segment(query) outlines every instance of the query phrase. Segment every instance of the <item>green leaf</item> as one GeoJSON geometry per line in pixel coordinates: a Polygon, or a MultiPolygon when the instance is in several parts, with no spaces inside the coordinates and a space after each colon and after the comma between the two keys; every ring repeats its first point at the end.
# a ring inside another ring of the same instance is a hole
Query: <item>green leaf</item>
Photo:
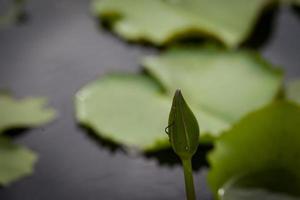
{"type": "Polygon", "coordinates": [[[208,175],[208,182],[216,196],[218,191],[221,198],[232,200],[240,195],[252,199],[276,199],[271,197],[277,193],[282,194],[282,199],[288,199],[288,196],[295,196],[299,198],[300,194],[300,125],[300,109],[297,105],[283,101],[277,101],[256,112],[249,114],[238,123],[230,130],[226,132],[216,141],[214,151],[210,153],[209,158],[211,169],[208,175]],[[268,198],[262,196],[267,194],[268,198]]]}
{"type": "Polygon", "coordinates": [[[273,200],[299,200],[299,187],[300,189],[299,181],[295,176],[287,171],[283,170],[266,170],[256,173],[248,174],[238,178],[234,178],[225,185],[220,191],[222,200],[264,200],[268,199],[273,200]]]}
{"type": "Polygon", "coordinates": [[[197,120],[189,107],[185,101],[182,95],[180,90],[176,90],[173,100],[172,106],[170,111],[168,124],[167,131],[172,147],[175,152],[182,160],[191,159],[197,150],[199,143],[199,128],[197,120]]]}
{"type": "Polygon", "coordinates": [[[43,98],[28,98],[20,100],[15,100],[10,96],[4,93],[0,93],[0,134],[6,130],[16,128],[20,128],[35,127],[39,125],[44,124],[54,119],[56,115],[55,111],[49,108],[45,108],[46,100],[43,98]]]}
{"type": "Polygon", "coordinates": [[[291,82],[287,85],[286,92],[287,98],[298,103],[300,103],[300,80],[295,80],[291,82]]]}
{"type": "Polygon", "coordinates": [[[94,0],[92,5],[95,15],[101,16],[103,20],[111,23],[113,30],[123,37],[129,40],[146,40],[158,45],[162,45],[174,39],[181,38],[187,35],[194,35],[209,36],[219,40],[229,47],[236,47],[247,38],[263,9],[268,5],[275,1],[269,0],[228,0],[226,1],[214,0],[127,0],[94,0]]]}
{"type": "Polygon", "coordinates": [[[13,144],[9,139],[2,136],[0,138],[0,185],[7,185],[14,181],[15,181],[20,178],[31,174],[33,170],[33,166],[37,160],[37,156],[31,151],[23,147],[13,144]]]}
{"type": "Polygon", "coordinates": [[[127,76],[121,75],[102,78],[88,85],[78,92],[76,99],[76,105],[78,121],[90,127],[102,137],[127,146],[134,146],[144,150],[152,150],[156,148],[168,146],[167,138],[161,134],[165,127],[167,117],[173,92],[178,88],[182,89],[191,109],[195,115],[201,128],[201,142],[210,142],[244,115],[269,103],[275,97],[281,86],[282,74],[277,70],[272,69],[268,64],[255,54],[245,51],[229,52],[212,48],[179,48],[170,51],[160,57],[152,57],[145,60],[146,69],[165,87],[163,92],[154,80],[143,76],[127,76]]]}
{"type": "MultiPolygon", "coordinates": [[[[109,75],[98,80],[86,86],[79,91],[76,96],[76,102],[77,118],[79,122],[91,128],[100,136],[106,139],[128,146],[135,147],[148,151],[169,146],[166,135],[162,134],[167,123],[167,118],[171,105],[171,97],[162,93],[158,84],[148,77],[136,75],[109,75]]],[[[215,131],[228,126],[207,114],[193,108],[196,114],[198,120],[203,126],[203,130],[209,129],[215,131]]]]}
{"type": "Polygon", "coordinates": [[[86,86],[77,93],[76,98],[77,119],[83,124],[93,129],[98,134],[104,138],[128,146],[135,147],[146,150],[149,150],[159,146],[169,146],[166,135],[163,132],[167,123],[167,119],[171,101],[159,92],[159,86],[150,79],[143,76],[127,75],[109,75],[98,80],[86,86]]]}
{"type": "Polygon", "coordinates": [[[267,104],[272,101],[279,91],[282,83],[282,73],[277,69],[273,69],[270,64],[265,61],[260,57],[256,53],[244,50],[236,51],[225,51],[212,46],[204,47],[180,47],[174,48],[159,56],[147,57],[143,62],[147,71],[162,84],[168,95],[171,95],[178,87],[184,91],[185,97],[190,104],[195,113],[201,128],[201,137],[210,136],[217,136],[221,132],[246,114],[267,104]]]}

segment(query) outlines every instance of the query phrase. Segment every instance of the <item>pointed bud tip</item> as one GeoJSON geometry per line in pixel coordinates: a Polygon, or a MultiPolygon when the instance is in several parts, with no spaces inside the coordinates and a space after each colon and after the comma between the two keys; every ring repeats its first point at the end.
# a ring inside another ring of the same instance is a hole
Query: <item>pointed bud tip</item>
{"type": "Polygon", "coordinates": [[[175,96],[175,98],[182,97],[181,89],[177,89],[175,92],[174,98],[175,96]]]}

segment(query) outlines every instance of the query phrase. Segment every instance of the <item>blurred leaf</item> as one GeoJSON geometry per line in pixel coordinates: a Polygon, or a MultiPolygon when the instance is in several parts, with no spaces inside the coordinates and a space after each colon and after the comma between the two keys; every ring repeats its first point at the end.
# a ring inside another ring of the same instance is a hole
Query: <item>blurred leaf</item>
{"type": "Polygon", "coordinates": [[[298,103],[300,103],[300,80],[296,80],[291,82],[290,82],[287,87],[286,91],[287,95],[287,98],[298,103]]]}
{"type": "Polygon", "coordinates": [[[293,5],[300,6],[300,0],[281,0],[280,2],[284,5],[293,5]]]}
{"type": "Polygon", "coordinates": [[[34,127],[48,122],[54,119],[56,114],[54,110],[49,108],[45,108],[46,100],[42,98],[28,98],[21,100],[14,100],[9,94],[0,93],[0,134],[6,130],[16,128],[21,128],[34,127]]]}
{"type": "Polygon", "coordinates": [[[95,14],[101,16],[103,20],[111,23],[113,30],[128,40],[146,40],[159,45],[165,44],[171,40],[183,37],[187,35],[195,35],[210,36],[219,40],[229,47],[236,47],[247,38],[263,9],[274,0],[229,0],[225,1],[215,0],[128,0],[95,0],[92,6],[95,14]]]}
{"type": "Polygon", "coordinates": [[[278,193],[282,195],[280,199],[293,199],[293,196],[300,198],[300,125],[300,108],[294,104],[281,101],[273,103],[258,111],[250,114],[245,117],[230,130],[226,132],[216,141],[214,150],[209,156],[211,167],[208,177],[209,183],[216,196],[218,192],[221,198],[230,200],[239,199],[279,199],[278,193]]]}
{"type": "Polygon", "coordinates": [[[152,76],[162,84],[167,94],[171,96],[178,87],[184,91],[185,97],[190,104],[192,109],[195,113],[201,129],[201,137],[210,136],[216,136],[225,129],[238,120],[244,115],[265,105],[272,101],[279,91],[282,83],[282,74],[279,70],[275,69],[268,63],[255,53],[243,50],[237,51],[224,51],[212,46],[210,47],[180,47],[174,48],[159,56],[147,57],[143,62],[146,69],[152,76]]]}
{"type": "Polygon", "coordinates": [[[28,175],[32,173],[33,169],[33,165],[34,165],[37,159],[37,156],[31,151],[27,149],[17,145],[13,144],[9,139],[2,136],[0,138],[0,185],[7,185],[16,180],[20,178],[28,175]]]}
{"type": "Polygon", "coordinates": [[[137,147],[141,149],[149,150],[156,147],[163,146],[169,146],[167,139],[167,135],[163,134],[167,122],[168,114],[170,107],[170,99],[159,93],[159,88],[157,84],[150,79],[142,76],[128,75],[109,75],[86,86],[76,94],[76,99],[77,117],[80,122],[85,125],[92,128],[98,134],[106,139],[129,146],[137,147]]]}
{"type": "MultiPolygon", "coordinates": [[[[42,98],[28,98],[21,100],[14,100],[8,92],[0,92],[0,134],[7,130],[15,128],[21,128],[34,127],[48,122],[54,119],[55,115],[56,115],[55,111],[49,108],[45,108],[46,100],[42,98]]],[[[0,185],[7,185],[16,180],[32,173],[33,170],[33,166],[37,159],[37,156],[31,151],[19,146],[14,144],[7,138],[0,136],[0,185]]]]}
{"type": "Polygon", "coordinates": [[[134,146],[144,150],[151,150],[168,146],[167,137],[162,134],[165,127],[173,91],[177,88],[181,88],[198,121],[201,131],[201,142],[210,142],[222,132],[228,128],[241,117],[251,111],[261,107],[273,100],[280,88],[283,75],[278,71],[273,69],[256,55],[245,51],[235,52],[229,52],[210,48],[206,49],[198,48],[179,48],[170,51],[160,57],[147,58],[144,63],[148,71],[164,86],[165,92],[163,93],[155,81],[147,77],[130,75],[109,76],[96,81],[88,85],[78,92],[76,98],[77,118],[81,123],[90,127],[99,135],[109,140],[128,146],[134,146]]]}
{"type": "Polygon", "coordinates": [[[241,177],[231,179],[220,191],[222,200],[276,200],[299,200],[299,187],[300,189],[299,181],[295,176],[287,171],[281,170],[267,170],[256,173],[248,174],[241,177]]]}

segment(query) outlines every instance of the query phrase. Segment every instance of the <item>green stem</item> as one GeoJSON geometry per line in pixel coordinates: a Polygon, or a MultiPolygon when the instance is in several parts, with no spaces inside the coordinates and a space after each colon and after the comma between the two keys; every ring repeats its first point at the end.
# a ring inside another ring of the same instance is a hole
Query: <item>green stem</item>
{"type": "Polygon", "coordinates": [[[192,168],[191,159],[182,159],[183,168],[184,170],[185,184],[186,194],[187,200],[196,200],[196,197],[194,187],[193,175],[192,168]]]}

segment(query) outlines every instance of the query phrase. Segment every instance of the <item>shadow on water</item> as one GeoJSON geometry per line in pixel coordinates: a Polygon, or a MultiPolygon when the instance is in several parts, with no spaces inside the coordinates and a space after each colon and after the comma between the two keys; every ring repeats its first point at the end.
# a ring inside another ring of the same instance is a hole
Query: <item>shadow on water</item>
{"type": "MultiPolygon", "coordinates": [[[[170,166],[181,165],[181,163],[178,157],[173,151],[171,148],[167,148],[156,151],[150,152],[140,153],[136,153],[139,151],[135,151],[129,148],[128,149],[96,134],[91,128],[81,125],[79,125],[79,128],[85,131],[89,138],[94,142],[100,147],[109,151],[113,153],[120,152],[124,153],[125,154],[132,155],[132,151],[134,156],[135,155],[141,155],[148,159],[154,159],[158,161],[159,165],[164,166],[170,166]]],[[[195,170],[199,170],[200,168],[208,166],[208,161],[207,163],[206,157],[207,153],[212,149],[212,145],[204,144],[206,145],[200,145],[197,150],[197,151],[194,156],[192,161],[193,163],[193,169],[195,170]]]]}
{"type": "Polygon", "coordinates": [[[272,36],[272,32],[276,23],[277,13],[278,15],[279,5],[277,4],[266,8],[258,19],[251,33],[246,41],[242,43],[242,47],[252,48],[255,49],[259,49],[263,47],[268,41],[272,36]]]}
{"type": "Polygon", "coordinates": [[[292,9],[297,16],[298,17],[300,18],[300,5],[298,6],[294,5],[293,7],[292,5],[292,9]]]}
{"type": "Polygon", "coordinates": [[[90,139],[102,148],[104,148],[108,150],[113,153],[117,151],[125,152],[125,150],[122,146],[115,143],[96,134],[92,129],[88,127],[83,125],[79,125],[78,128],[82,130],[87,134],[90,139]]]}
{"type": "Polygon", "coordinates": [[[145,48],[162,50],[165,48],[163,46],[159,46],[152,43],[146,40],[132,41],[125,39],[121,36],[116,34],[112,29],[112,24],[114,24],[110,21],[113,21],[118,18],[116,17],[115,19],[111,20],[105,20],[98,18],[97,21],[98,28],[101,33],[105,34],[111,37],[114,37],[118,42],[123,43],[129,46],[137,47],[141,47],[145,48]]]}
{"type": "Polygon", "coordinates": [[[30,129],[28,128],[13,128],[15,129],[10,129],[3,132],[2,134],[5,136],[12,138],[16,138],[24,134],[26,134],[24,133],[30,129]]]}
{"type": "MultiPolygon", "coordinates": [[[[167,149],[163,149],[156,152],[151,152],[143,154],[148,158],[154,158],[158,161],[160,165],[166,165],[170,166],[181,165],[180,159],[179,158],[174,152],[171,148],[165,148],[167,149]]],[[[207,154],[212,148],[214,146],[207,144],[202,144],[201,146],[200,144],[197,150],[197,151],[193,157],[192,161],[193,165],[193,170],[199,170],[200,168],[209,166],[208,162],[206,158],[207,154]]]]}

